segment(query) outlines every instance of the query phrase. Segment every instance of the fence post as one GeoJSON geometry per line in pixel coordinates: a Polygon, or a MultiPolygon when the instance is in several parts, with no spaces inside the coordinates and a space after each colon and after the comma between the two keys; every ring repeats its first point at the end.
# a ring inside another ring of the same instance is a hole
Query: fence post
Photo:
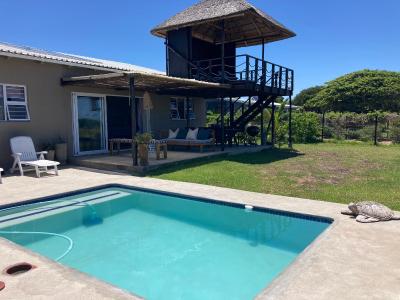
{"type": "Polygon", "coordinates": [[[377,138],[378,124],[378,116],[376,113],[375,118],[375,123],[374,138],[374,145],[377,146],[378,144],[377,138]]]}
{"type": "MultiPolygon", "coordinates": [[[[291,150],[293,148],[292,135],[292,97],[290,94],[289,99],[289,131],[288,146],[291,150]]],[[[283,103],[282,105],[284,105],[283,103]]]]}
{"type": "Polygon", "coordinates": [[[275,145],[275,99],[272,103],[271,114],[271,139],[272,147],[276,146],[275,145]]]}
{"type": "Polygon", "coordinates": [[[325,112],[323,112],[322,115],[322,126],[321,137],[321,141],[324,142],[324,134],[325,118],[325,112]]]}

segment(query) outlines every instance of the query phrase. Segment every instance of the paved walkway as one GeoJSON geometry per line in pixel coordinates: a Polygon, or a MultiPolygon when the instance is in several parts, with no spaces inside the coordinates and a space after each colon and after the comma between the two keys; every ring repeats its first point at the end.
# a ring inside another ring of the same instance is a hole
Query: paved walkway
{"type": "MultiPolygon", "coordinates": [[[[103,173],[73,168],[60,170],[60,177],[50,176],[41,178],[12,176],[4,178],[4,184],[0,186],[0,205],[111,183],[118,183],[221,200],[330,217],[335,219],[334,224],[322,235],[279,277],[265,290],[259,295],[260,299],[400,299],[400,222],[392,222],[369,224],[360,224],[346,216],[342,216],[338,212],[345,207],[338,204],[302,199],[254,193],[223,188],[155,179],[135,177],[121,174],[103,173]]],[[[0,238],[0,270],[11,264],[23,261],[32,263],[39,267],[33,271],[14,277],[0,274],[0,281],[6,282],[6,289],[0,292],[0,299],[134,299],[134,296],[89,276],[70,269],[24,249],[0,238]]]]}

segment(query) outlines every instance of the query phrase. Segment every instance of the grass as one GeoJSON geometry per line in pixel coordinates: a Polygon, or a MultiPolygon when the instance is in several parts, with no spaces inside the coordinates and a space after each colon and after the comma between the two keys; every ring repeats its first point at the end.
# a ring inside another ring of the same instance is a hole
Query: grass
{"type": "Polygon", "coordinates": [[[172,167],[153,172],[149,176],[172,180],[198,183],[264,193],[299,197],[333,202],[348,203],[352,201],[371,200],[380,202],[395,210],[400,210],[400,146],[381,146],[377,147],[368,144],[330,143],[320,144],[302,144],[296,145],[293,151],[286,149],[274,149],[258,153],[224,157],[172,167]]]}

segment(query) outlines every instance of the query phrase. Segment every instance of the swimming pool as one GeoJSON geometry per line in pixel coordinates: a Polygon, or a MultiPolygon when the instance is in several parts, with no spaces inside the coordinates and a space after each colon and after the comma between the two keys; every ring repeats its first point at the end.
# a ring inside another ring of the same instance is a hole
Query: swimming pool
{"type": "Polygon", "coordinates": [[[0,212],[0,236],[68,266],[98,278],[147,299],[252,299],[287,267],[312,241],[330,225],[330,219],[250,207],[246,210],[243,205],[226,203],[118,186],[112,186],[45,200],[48,202],[32,203],[27,206],[9,208],[0,212]]]}

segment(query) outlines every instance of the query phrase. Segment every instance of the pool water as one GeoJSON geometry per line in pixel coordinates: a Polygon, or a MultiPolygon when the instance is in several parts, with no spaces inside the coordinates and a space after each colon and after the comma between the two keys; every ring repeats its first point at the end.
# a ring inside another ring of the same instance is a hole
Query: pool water
{"type": "MultiPolygon", "coordinates": [[[[170,195],[117,187],[113,187],[67,197],[52,202],[7,210],[0,213],[0,231],[5,231],[58,233],[68,237],[73,241],[73,249],[58,262],[105,281],[147,299],[252,299],[286,268],[314,239],[330,225],[330,221],[322,218],[303,217],[286,213],[258,210],[247,211],[241,206],[231,206],[170,195]]],[[[54,260],[69,248],[69,242],[61,237],[36,234],[0,234],[1,236],[54,260]]]]}

